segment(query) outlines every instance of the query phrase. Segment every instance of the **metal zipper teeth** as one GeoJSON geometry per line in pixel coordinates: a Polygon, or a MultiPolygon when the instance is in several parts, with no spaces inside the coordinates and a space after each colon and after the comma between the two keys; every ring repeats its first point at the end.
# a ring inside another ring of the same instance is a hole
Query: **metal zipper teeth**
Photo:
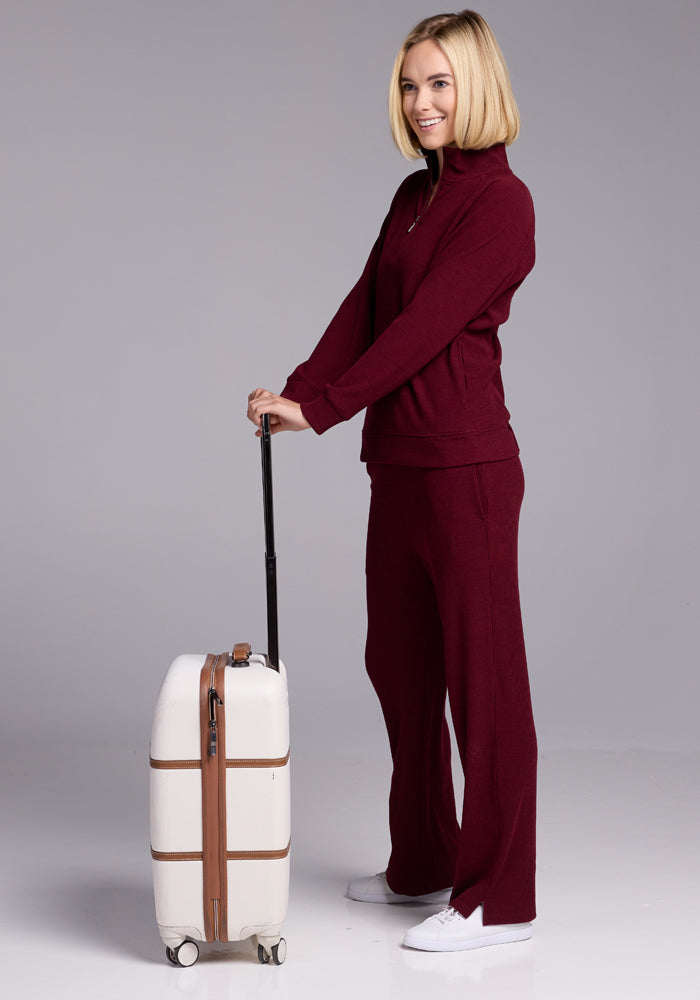
{"type": "Polygon", "coordinates": [[[416,226],[431,203],[432,201],[433,187],[432,178],[430,178],[429,183],[428,192],[424,199],[424,204],[419,214],[414,219],[414,220],[406,232],[410,234],[416,226]]]}
{"type": "Polygon", "coordinates": [[[217,753],[218,734],[217,711],[217,705],[221,700],[215,688],[215,674],[221,658],[220,654],[214,659],[212,667],[210,669],[210,681],[208,691],[209,719],[209,757],[215,757],[217,753]]]}
{"type": "Polygon", "coordinates": [[[219,662],[220,657],[218,655],[214,660],[212,665],[210,669],[210,682],[209,689],[210,691],[214,689],[215,673],[217,667],[219,662]]]}

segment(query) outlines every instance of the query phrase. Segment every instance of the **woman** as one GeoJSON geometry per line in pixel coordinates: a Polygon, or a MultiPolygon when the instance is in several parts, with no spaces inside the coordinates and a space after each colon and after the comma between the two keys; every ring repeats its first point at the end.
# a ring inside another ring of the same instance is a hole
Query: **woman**
{"type": "Polygon", "coordinates": [[[259,428],[262,414],[269,413],[272,431],[313,429],[319,434],[367,406],[361,458],[367,465],[372,487],[366,560],[368,619],[366,666],[384,713],[394,763],[389,807],[392,850],[386,872],[349,882],[348,898],[369,902],[450,902],[446,908],[406,932],[404,945],[430,951],[454,951],[530,938],[535,914],[535,804],[537,751],[521,622],[517,574],[517,530],[524,483],[518,448],[504,400],[497,329],[508,317],[512,295],[534,265],[534,215],[529,190],[509,169],[505,148],[518,134],[519,118],[503,56],[487,24],[476,12],[465,11],[426,19],[410,33],[397,56],[390,85],[389,108],[394,142],[406,158],[426,157],[427,167],[411,174],[400,184],[360,279],[341,306],[309,359],[294,371],[280,396],[259,388],[249,396],[248,416],[259,428]],[[447,691],[465,780],[461,826],[456,817],[445,706],[447,691]]]}

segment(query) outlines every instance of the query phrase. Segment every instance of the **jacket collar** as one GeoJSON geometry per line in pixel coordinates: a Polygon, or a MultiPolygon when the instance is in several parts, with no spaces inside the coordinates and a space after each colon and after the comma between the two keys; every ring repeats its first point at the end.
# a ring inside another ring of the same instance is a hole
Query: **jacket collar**
{"type": "MultiPolygon", "coordinates": [[[[486,173],[510,170],[504,142],[485,149],[471,150],[465,150],[449,146],[443,147],[443,168],[440,180],[441,185],[486,173]]],[[[437,152],[423,150],[433,182],[437,178],[438,168],[437,152]]]]}

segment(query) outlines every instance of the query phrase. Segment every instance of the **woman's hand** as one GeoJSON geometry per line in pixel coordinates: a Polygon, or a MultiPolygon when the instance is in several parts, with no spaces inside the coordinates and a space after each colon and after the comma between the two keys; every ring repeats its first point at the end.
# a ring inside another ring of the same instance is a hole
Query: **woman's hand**
{"type": "Polygon", "coordinates": [[[261,429],[262,415],[266,413],[270,414],[270,429],[272,434],[285,430],[300,431],[311,427],[303,415],[300,404],[281,396],[276,395],[262,388],[257,388],[248,397],[247,417],[257,426],[256,436],[260,437],[262,433],[261,429]]]}

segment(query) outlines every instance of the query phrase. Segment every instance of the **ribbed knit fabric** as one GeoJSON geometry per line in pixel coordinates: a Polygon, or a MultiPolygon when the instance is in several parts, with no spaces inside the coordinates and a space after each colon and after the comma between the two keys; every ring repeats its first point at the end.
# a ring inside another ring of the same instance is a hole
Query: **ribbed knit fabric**
{"type": "Polygon", "coordinates": [[[466,917],[482,902],[484,924],[523,923],[535,917],[535,835],[537,751],[519,603],[517,568],[517,533],[524,482],[519,458],[446,469],[426,469],[370,463],[372,494],[367,546],[367,671],[380,699],[394,762],[389,808],[392,850],[387,870],[388,885],[396,893],[418,895],[453,885],[451,905],[466,917]],[[447,691],[465,782],[461,830],[456,816],[445,709],[447,691]]]}
{"type": "Polygon", "coordinates": [[[295,401],[318,434],[367,407],[361,455],[373,480],[367,548],[367,670],[382,704],[393,760],[390,811],[392,850],[387,871],[388,886],[398,894],[419,895],[454,885],[452,905],[466,917],[482,902],[484,924],[523,923],[535,917],[535,809],[537,752],[518,596],[517,535],[524,480],[501,380],[498,329],[508,318],[513,295],[534,264],[534,213],[528,189],[510,170],[503,143],[479,152],[445,148],[443,169],[433,201],[427,204],[437,169],[436,154],[429,154],[427,167],[409,175],[399,187],[359,281],[345,299],[310,357],[291,374],[282,393],[295,401]],[[466,785],[460,826],[456,816],[445,711],[447,691],[466,785]]]}
{"type": "Polygon", "coordinates": [[[435,468],[502,459],[518,455],[518,446],[510,425],[500,372],[501,352],[497,328],[507,320],[513,295],[534,264],[534,212],[528,188],[511,172],[503,143],[485,150],[469,151],[445,147],[443,169],[433,201],[428,205],[432,173],[438,169],[434,152],[425,168],[409,175],[398,189],[360,279],[340,307],[309,359],[292,372],[282,393],[301,403],[305,418],[318,434],[367,407],[361,456],[362,460],[435,468]]]}

